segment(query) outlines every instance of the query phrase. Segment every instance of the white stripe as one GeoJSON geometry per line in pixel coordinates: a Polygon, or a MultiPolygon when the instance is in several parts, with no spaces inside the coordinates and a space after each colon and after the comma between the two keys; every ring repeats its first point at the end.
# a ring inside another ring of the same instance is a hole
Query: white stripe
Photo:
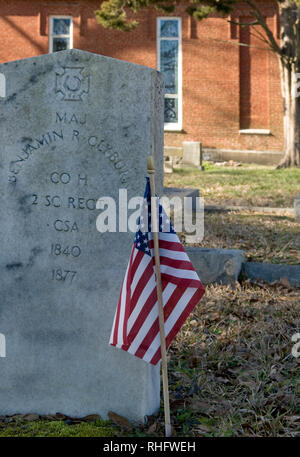
{"type": "Polygon", "coordinates": [[[116,319],[118,307],[117,307],[114,318],[112,329],[111,333],[110,338],[109,344],[113,344],[114,328],[115,330],[116,319]]]}
{"type": "Polygon", "coordinates": [[[164,273],[173,276],[177,278],[184,279],[198,280],[199,282],[199,278],[197,274],[194,270],[190,270],[178,269],[165,265],[161,265],[161,273],[164,273]]]}
{"type": "Polygon", "coordinates": [[[146,302],[149,297],[155,288],[156,286],[155,277],[154,272],[153,274],[148,281],[141,294],[140,295],[135,307],[130,316],[128,320],[128,324],[127,331],[129,335],[129,333],[134,323],[138,317],[146,302]]]}
{"type": "MultiPolygon", "coordinates": [[[[189,261],[189,259],[186,253],[182,251],[176,251],[160,248],[160,256],[163,257],[167,257],[174,260],[180,260],[189,261]]],[[[154,250],[153,251],[154,253],[154,250]]]]}
{"type": "MultiPolygon", "coordinates": [[[[133,341],[130,346],[128,352],[134,354],[138,349],[143,340],[146,336],[154,322],[158,317],[158,303],[157,300],[155,304],[143,323],[138,333],[133,341]]],[[[163,304],[167,303],[167,302],[177,286],[171,283],[169,283],[163,292],[163,304]]]]}
{"type": "MultiPolygon", "coordinates": [[[[111,334],[109,343],[112,344],[113,344],[115,330],[116,324],[116,320],[119,306],[118,307],[117,305],[116,311],[114,317],[114,319],[111,334]]],[[[120,294],[119,300],[120,301],[122,296],[121,293],[121,291],[123,295],[123,292],[125,284],[125,278],[124,278],[120,294]]],[[[122,347],[119,345],[117,345],[117,347],[122,347]]],[[[119,319],[119,325],[121,324],[119,319]]],[[[119,302],[118,301],[118,306],[119,304],[119,302]]],[[[128,265],[127,268],[128,270],[128,265]]],[[[119,327],[118,330],[119,332],[119,327]]]]}
{"type": "Polygon", "coordinates": [[[127,291],[127,280],[129,268],[129,261],[127,268],[126,273],[123,284],[121,299],[120,306],[120,310],[119,321],[117,339],[117,343],[121,345],[123,344],[123,332],[124,320],[125,310],[127,291]]]}
{"type": "MultiPolygon", "coordinates": [[[[197,290],[197,288],[187,288],[186,290],[176,305],[174,309],[170,315],[165,323],[165,333],[166,337],[167,337],[184,310],[197,290]]],[[[160,335],[158,334],[149,347],[143,358],[146,362],[150,362],[153,357],[160,346],[160,335]]]]}
{"type": "Polygon", "coordinates": [[[170,242],[173,242],[181,244],[177,234],[176,233],[160,232],[159,233],[159,239],[162,240],[170,242]]]}
{"type": "Polygon", "coordinates": [[[196,288],[187,288],[185,292],[180,299],[165,323],[165,331],[166,337],[167,337],[181,315],[187,306],[198,289],[196,288]]]}
{"type": "Polygon", "coordinates": [[[144,354],[143,359],[144,360],[149,363],[155,354],[157,350],[160,346],[160,334],[158,331],[158,333],[149,347],[146,353],[144,354]]]}
{"type": "Polygon", "coordinates": [[[133,263],[137,255],[137,253],[140,251],[136,248],[134,248],[133,256],[132,259],[132,263],[133,263]]]}

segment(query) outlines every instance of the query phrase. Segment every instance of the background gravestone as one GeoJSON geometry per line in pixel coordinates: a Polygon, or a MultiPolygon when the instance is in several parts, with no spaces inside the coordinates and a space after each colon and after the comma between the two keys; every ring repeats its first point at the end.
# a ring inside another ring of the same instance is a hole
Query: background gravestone
{"type": "Polygon", "coordinates": [[[159,406],[159,370],[124,352],[109,346],[108,342],[122,282],[134,239],[134,233],[99,233],[96,229],[96,219],[100,212],[94,207],[99,196],[110,196],[118,200],[119,187],[127,189],[129,198],[145,193],[146,155],[153,153],[156,162],[158,193],[162,190],[163,144],[163,86],[161,74],[152,69],[77,50],[71,50],[0,65],[0,72],[6,76],[6,98],[0,100],[0,128],[2,145],[0,152],[0,246],[0,332],[6,336],[6,358],[0,358],[0,415],[33,412],[43,414],[61,412],[71,416],[82,416],[92,413],[106,414],[110,410],[134,420],[143,420],[144,415],[153,413],[159,406]]]}

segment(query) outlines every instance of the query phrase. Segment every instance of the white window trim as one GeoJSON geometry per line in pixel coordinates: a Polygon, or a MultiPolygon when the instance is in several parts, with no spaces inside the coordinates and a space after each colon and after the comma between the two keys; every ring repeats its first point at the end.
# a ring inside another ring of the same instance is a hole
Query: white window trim
{"type": "Polygon", "coordinates": [[[245,134],[252,135],[269,135],[271,134],[270,130],[266,129],[240,129],[239,132],[240,134],[247,135],[245,134]]]}
{"type": "Polygon", "coordinates": [[[73,47],[73,18],[72,16],[62,15],[53,15],[49,16],[49,53],[53,53],[53,38],[57,37],[64,38],[70,38],[70,49],[74,48],[73,47]],[[53,34],[53,19],[69,19],[71,20],[70,27],[70,34],[66,34],[60,35],[53,34]]]}
{"type": "MultiPolygon", "coordinates": [[[[164,131],[182,131],[182,24],[181,17],[169,17],[166,16],[162,17],[157,17],[157,26],[156,30],[157,40],[157,67],[160,72],[160,41],[165,39],[166,40],[172,39],[176,40],[177,38],[179,44],[178,49],[178,123],[164,123],[164,131]],[[160,37],[160,24],[161,20],[174,20],[178,21],[179,28],[179,33],[178,38],[174,37],[160,37]]],[[[170,94],[165,94],[165,98],[175,98],[170,94]]]]}

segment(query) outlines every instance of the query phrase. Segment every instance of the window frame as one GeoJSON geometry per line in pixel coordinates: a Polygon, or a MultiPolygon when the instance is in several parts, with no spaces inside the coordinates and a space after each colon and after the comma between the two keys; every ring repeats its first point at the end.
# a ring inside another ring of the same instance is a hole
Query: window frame
{"type": "Polygon", "coordinates": [[[67,15],[50,15],[49,18],[49,53],[53,53],[53,38],[69,38],[70,40],[70,46],[69,50],[73,48],[73,16],[67,15]],[[70,32],[69,34],[65,34],[59,35],[53,33],[53,29],[54,19],[70,19],[70,32]]]}
{"type": "Polygon", "coordinates": [[[178,91],[177,97],[175,94],[165,94],[163,98],[177,98],[178,101],[178,122],[176,123],[164,122],[164,131],[182,131],[182,18],[172,16],[170,17],[166,16],[163,17],[158,17],[157,20],[156,34],[157,42],[157,68],[159,72],[161,66],[160,55],[160,44],[162,40],[178,40],[178,91]],[[172,20],[178,22],[178,37],[160,37],[161,21],[163,20],[172,20]]]}

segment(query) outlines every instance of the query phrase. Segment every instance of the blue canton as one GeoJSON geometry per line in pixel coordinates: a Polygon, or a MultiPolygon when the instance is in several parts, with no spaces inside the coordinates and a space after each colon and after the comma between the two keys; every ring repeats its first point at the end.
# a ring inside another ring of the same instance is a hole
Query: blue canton
{"type": "MultiPolygon", "coordinates": [[[[149,233],[151,233],[151,201],[150,182],[148,176],[147,178],[146,187],[144,196],[146,207],[147,208],[143,208],[142,214],[138,220],[138,229],[135,238],[135,242],[137,249],[150,256],[152,255],[149,246],[149,233]],[[147,224],[144,223],[146,222],[143,218],[148,217],[148,231],[147,228],[147,224]],[[146,225],[146,231],[144,230],[146,225]]],[[[161,204],[159,204],[159,232],[170,233],[175,233],[175,232],[161,204]]]]}

